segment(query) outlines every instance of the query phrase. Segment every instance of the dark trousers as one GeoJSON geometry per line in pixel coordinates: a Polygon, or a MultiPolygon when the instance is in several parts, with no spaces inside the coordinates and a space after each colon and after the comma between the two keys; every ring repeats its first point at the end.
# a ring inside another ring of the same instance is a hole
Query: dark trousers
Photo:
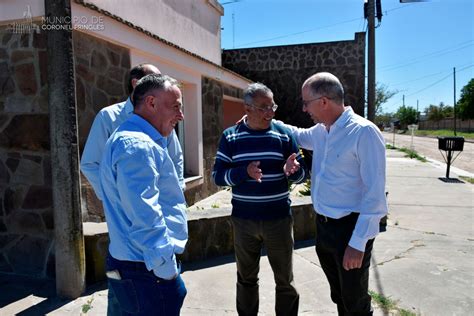
{"type": "Polygon", "coordinates": [[[321,265],[330,285],[331,295],[332,301],[337,304],[338,314],[346,316],[372,315],[371,298],[368,292],[368,284],[371,253],[374,239],[369,240],[366,245],[365,251],[361,268],[347,271],[343,268],[343,257],[358,218],[358,213],[351,213],[351,214],[338,220],[327,218],[323,216],[317,215],[316,251],[321,265]]]}
{"type": "Polygon", "coordinates": [[[237,311],[240,316],[244,316],[257,315],[259,307],[259,290],[258,277],[260,257],[263,245],[265,245],[267,252],[269,262],[273,271],[276,285],[275,302],[276,302],[275,309],[276,315],[288,316],[297,315],[299,303],[299,295],[294,285],[292,264],[293,266],[293,218],[289,216],[283,219],[264,221],[248,220],[238,218],[231,216],[234,229],[234,240],[235,254],[237,266],[237,311]]]}
{"type": "Polygon", "coordinates": [[[107,315],[111,316],[120,315],[158,315],[168,316],[179,315],[187,292],[185,285],[180,275],[173,280],[166,280],[156,277],[152,271],[148,271],[143,262],[135,262],[116,260],[109,254],[107,258],[107,270],[111,277],[108,277],[108,304],[107,315]]]}

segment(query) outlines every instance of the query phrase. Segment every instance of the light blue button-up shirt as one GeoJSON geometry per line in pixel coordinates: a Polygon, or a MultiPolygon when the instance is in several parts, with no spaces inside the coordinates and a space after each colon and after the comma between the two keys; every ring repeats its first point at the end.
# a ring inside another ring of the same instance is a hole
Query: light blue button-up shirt
{"type": "MultiPolygon", "coordinates": [[[[116,128],[130,117],[133,113],[133,106],[129,97],[126,101],[103,108],[96,116],[90,130],[89,134],[81,159],[81,170],[91,184],[98,198],[102,200],[99,181],[99,170],[100,164],[104,150],[105,143],[116,128]]],[[[185,188],[183,171],[183,156],[180,144],[175,132],[173,132],[167,139],[167,146],[168,152],[174,164],[179,177],[181,188],[185,188]]]]}
{"type": "Polygon", "coordinates": [[[165,146],[166,140],[156,129],[140,116],[134,114],[115,131],[105,145],[103,158],[100,165],[100,178],[101,190],[110,239],[109,252],[115,258],[119,260],[144,262],[149,270],[153,270],[154,274],[159,277],[168,279],[173,277],[177,272],[175,254],[183,253],[188,236],[185,199],[178,180],[176,170],[165,146]]]}
{"type": "Polygon", "coordinates": [[[379,130],[373,123],[358,115],[349,107],[342,114],[330,128],[329,133],[323,124],[319,124],[307,129],[298,128],[288,125],[300,146],[313,151],[311,185],[311,195],[314,208],[317,213],[332,218],[341,218],[355,211],[360,214],[351,238],[349,242],[350,246],[361,251],[365,250],[366,242],[378,234],[380,219],[387,214],[388,210],[385,193],[386,166],[385,151],[385,141],[379,130]]]}

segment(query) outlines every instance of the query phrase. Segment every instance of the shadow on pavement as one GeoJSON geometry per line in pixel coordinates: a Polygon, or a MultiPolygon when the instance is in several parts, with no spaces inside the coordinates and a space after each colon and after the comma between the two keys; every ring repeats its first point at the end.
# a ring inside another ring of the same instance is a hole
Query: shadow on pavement
{"type": "MultiPolygon", "coordinates": [[[[182,264],[182,273],[188,271],[192,271],[215,267],[218,266],[235,262],[234,254],[229,254],[231,255],[227,255],[205,260],[201,261],[193,262],[186,262],[182,264]]],[[[311,240],[299,241],[295,242],[294,249],[298,249],[303,248],[310,247],[315,245],[315,239],[309,239],[311,240]]],[[[264,248],[263,250],[261,256],[266,256],[266,252],[264,248]]]]}
{"type": "MultiPolygon", "coordinates": [[[[63,299],[56,296],[55,281],[50,279],[38,279],[15,275],[6,275],[0,274],[0,309],[12,304],[20,305],[14,309],[22,311],[15,314],[24,316],[31,315],[43,315],[52,312],[69,303],[74,300],[68,299],[63,299]],[[26,308],[21,310],[22,304],[26,308]],[[29,297],[34,295],[35,299],[29,297]],[[35,306],[33,302],[38,302],[35,306]],[[25,299],[25,302],[20,302],[25,299]]],[[[107,282],[100,282],[87,287],[86,292],[81,296],[87,296],[93,293],[107,288],[107,282]]]]}

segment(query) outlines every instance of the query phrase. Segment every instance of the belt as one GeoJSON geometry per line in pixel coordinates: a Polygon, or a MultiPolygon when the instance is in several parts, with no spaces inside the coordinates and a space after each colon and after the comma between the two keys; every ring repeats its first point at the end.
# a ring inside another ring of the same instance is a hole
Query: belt
{"type": "Polygon", "coordinates": [[[359,214],[360,213],[353,212],[343,217],[337,219],[333,218],[317,213],[316,219],[321,223],[339,223],[358,218],[359,214]]]}

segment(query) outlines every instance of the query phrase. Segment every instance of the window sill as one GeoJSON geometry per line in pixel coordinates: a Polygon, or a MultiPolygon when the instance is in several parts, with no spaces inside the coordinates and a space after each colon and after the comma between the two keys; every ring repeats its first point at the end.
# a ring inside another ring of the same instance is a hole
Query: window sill
{"type": "Polygon", "coordinates": [[[204,183],[204,181],[203,176],[197,175],[199,176],[194,176],[186,177],[185,179],[185,183],[186,187],[185,190],[188,190],[194,187],[204,183]]]}

